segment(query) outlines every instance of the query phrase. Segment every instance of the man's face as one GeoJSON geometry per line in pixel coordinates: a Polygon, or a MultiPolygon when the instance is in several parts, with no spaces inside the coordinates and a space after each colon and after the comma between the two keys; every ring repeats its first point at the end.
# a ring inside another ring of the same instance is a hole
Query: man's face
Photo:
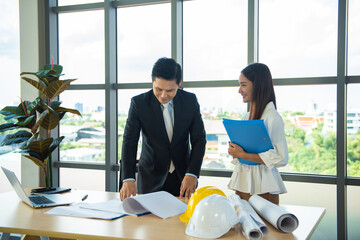
{"type": "Polygon", "coordinates": [[[176,79],[170,80],[164,80],[166,79],[156,77],[154,81],[153,82],[153,91],[155,96],[158,100],[159,102],[163,104],[167,103],[176,96],[177,91],[181,84],[181,81],[179,85],[176,84],[176,79]]]}

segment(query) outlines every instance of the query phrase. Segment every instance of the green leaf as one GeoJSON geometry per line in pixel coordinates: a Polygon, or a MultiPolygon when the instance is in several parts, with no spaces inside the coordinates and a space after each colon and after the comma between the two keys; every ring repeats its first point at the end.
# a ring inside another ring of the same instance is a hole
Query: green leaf
{"type": "Polygon", "coordinates": [[[62,141],[65,137],[63,136],[60,137],[54,140],[51,144],[49,148],[49,154],[51,154],[62,141]]]}
{"type": "Polygon", "coordinates": [[[13,119],[17,119],[22,117],[26,117],[26,115],[23,107],[21,103],[17,106],[7,106],[3,108],[0,112],[2,115],[7,116],[3,119],[8,120],[13,119]]]}
{"type": "Polygon", "coordinates": [[[41,78],[47,78],[48,75],[50,71],[50,69],[44,69],[46,70],[42,70],[35,73],[35,75],[41,78]]]}
{"type": "Polygon", "coordinates": [[[42,140],[38,141],[34,141],[29,145],[29,149],[34,152],[39,154],[41,156],[40,160],[44,161],[47,157],[49,153],[49,147],[53,141],[55,139],[51,138],[49,138],[42,140]]]}
{"type": "Polygon", "coordinates": [[[8,122],[10,123],[5,123],[0,125],[0,132],[3,132],[14,129],[19,128],[19,126],[12,122],[8,122]]]}
{"type": "Polygon", "coordinates": [[[29,83],[29,84],[33,86],[37,89],[43,94],[46,96],[46,87],[42,84],[39,82],[32,79],[26,77],[22,77],[22,79],[29,83]]]}
{"type": "Polygon", "coordinates": [[[47,130],[51,130],[58,126],[60,120],[58,112],[50,111],[41,122],[40,125],[41,127],[47,130]]]}
{"type": "Polygon", "coordinates": [[[23,142],[29,139],[33,135],[29,132],[24,130],[19,130],[21,131],[15,132],[16,133],[6,135],[2,141],[1,140],[0,146],[10,145],[23,142]]]}
{"type": "Polygon", "coordinates": [[[57,107],[59,108],[53,109],[57,112],[69,112],[75,114],[79,116],[82,116],[80,112],[78,110],[74,109],[65,108],[61,107],[57,107]]]}
{"type": "MultiPolygon", "coordinates": [[[[55,71],[56,74],[61,74],[63,70],[63,67],[62,66],[57,64],[53,64],[53,68],[52,70],[55,71]]],[[[44,70],[51,70],[51,65],[52,64],[48,64],[44,66],[44,70]]]]}
{"type": "Polygon", "coordinates": [[[54,98],[64,91],[70,86],[71,82],[75,81],[77,79],[72,79],[68,80],[60,80],[51,82],[46,89],[46,94],[45,94],[49,99],[53,99],[54,98]]]}
{"type": "Polygon", "coordinates": [[[49,110],[46,110],[42,112],[39,117],[37,121],[33,127],[32,127],[31,131],[34,135],[36,133],[38,129],[41,124],[42,121],[44,120],[46,116],[49,112],[49,110]]]}
{"type": "Polygon", "coordinates": [[[50,107],[54,109],[54,110],[60,106],[62,102],[60,101],[52,101],[50,106],[52,106],[50,107]]]}
{"type": "Polygon", "coordinates": [[[16,124],[22,127],[26,127],[30,128],[32,127],[28,127],[30,123],[34,122],[33,121],[36,117],[35,113],[34,115],[33,115],[29,117],[25,118],[26,119],[22,121],[18,121],[16,124]]]}
{"type": "Polygon", "coordinates": [[[33,156],[29,156],[25,155],[23,156],[31,160],[37,165],[43,169],[45,169],[46,165],[46,162],[44,162],[37,158],[33,156]]]}
{"type": "Polygon", "coordinates": [[[26,107],[28,114],[29,115],[33,115],[37,108],[40,104],[42,100],[41,99],[40,97],[37,97],[33,102],[29,103],[26,107]]]}
{"type": "Polygon", "coordinates": [[[34,142],[36,140],[39,134],[39,132],[36,133],[26,141],[21,144],[19,148],[25,150],[27,150],[33,141],[34,142]]]}
{"type": "Polygon", "coordinates": [[[22,72],[20,75],[20,76],[25,75],[33,75],[37,77],[42,84],[46,87],[48,84],[48,82],[46,78],[42,78],[41,76],[37,75],[37,73],[29,72],[22,72]]]}

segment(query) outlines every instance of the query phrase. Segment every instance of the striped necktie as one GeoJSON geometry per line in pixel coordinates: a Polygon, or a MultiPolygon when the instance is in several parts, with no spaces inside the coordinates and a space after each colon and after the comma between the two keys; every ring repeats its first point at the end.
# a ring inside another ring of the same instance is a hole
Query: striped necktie
{"type": "MultiPolygon", "coordinates": [[[[170,110],[169,103],[165,103],[167,104],[162,104],[163,106],[163,116],[165,125],[169,140],[171,142],[173,134],[173,125],[170,113],[170,110]]],[[[169,172],[172,173],[175,169],[175,167],[172,160],[171,159],[170,169],[169,167],[169,172]]]]}

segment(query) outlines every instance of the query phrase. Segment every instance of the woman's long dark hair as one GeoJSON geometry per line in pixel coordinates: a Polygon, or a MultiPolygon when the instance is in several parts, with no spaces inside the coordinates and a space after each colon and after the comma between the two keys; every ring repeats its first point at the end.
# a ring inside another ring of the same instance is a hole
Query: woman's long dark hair
{"type": "Polygon", "coordinates": [[[252,119],[260,119],[267,104],[272,101],[276,107],[276,100],[271,73],[269,69],[265,64],[259,63],[253,63],[244,68],[241,72],[247,79],[253,83],[253,87],[252,100],[255,104],[255,109],[256,110],[252,109],[254,112],[249,115],[254,117],[252,119]]]}

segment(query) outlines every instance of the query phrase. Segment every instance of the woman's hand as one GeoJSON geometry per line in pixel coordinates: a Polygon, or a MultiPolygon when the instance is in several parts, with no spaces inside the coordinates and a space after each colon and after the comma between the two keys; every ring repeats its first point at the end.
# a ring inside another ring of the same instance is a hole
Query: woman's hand
{"type": "Polygon", "coordinates": [[[235,158],[243,158],[243,155],[246,153],[242,147],[234,143],[230,142],[229,143],[228,154],[235,158]]]}
{"type": "Polygon", "coordinates": [[[265,165],[265,164],[258,154],[254,153],[249,153],[245,152],[243,148],[235,143],[229,142],[228,154],[235,158],[240,158],[251,161],[259,163],[265,165]]]}

